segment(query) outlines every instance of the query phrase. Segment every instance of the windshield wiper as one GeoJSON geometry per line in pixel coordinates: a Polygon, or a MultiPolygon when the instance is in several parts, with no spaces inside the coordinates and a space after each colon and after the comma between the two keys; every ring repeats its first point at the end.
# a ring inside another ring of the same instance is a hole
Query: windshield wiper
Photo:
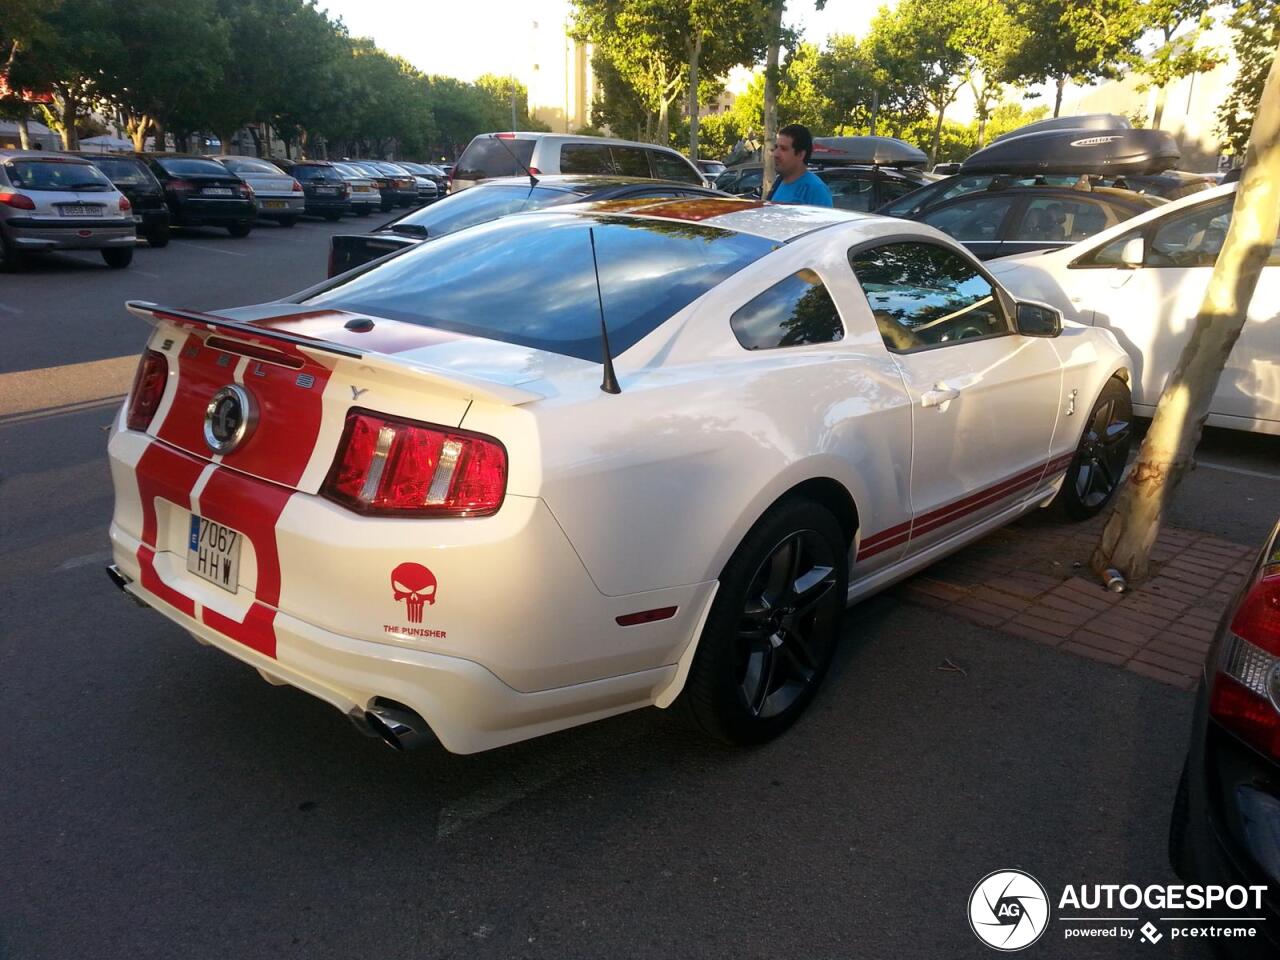
{"type": "Polygon", "coordinates": [[[68,186],[71,191],[104,192],[111,188],[105,185],[96,183],[76,183],[68,186]]]}

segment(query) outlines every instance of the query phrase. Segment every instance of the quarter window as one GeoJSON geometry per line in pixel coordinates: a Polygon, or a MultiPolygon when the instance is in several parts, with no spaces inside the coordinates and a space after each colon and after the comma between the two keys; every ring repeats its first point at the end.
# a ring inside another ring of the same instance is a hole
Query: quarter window
{"type": "Polygon", "coordinates": [[[641,148],[612,146],[611,149],[613,162],[616,174],[625,176],[648,178],[652,177],[646,152],[641,148]]]}
{"type": "Polygon", "coordinates": [[[747,350],[771,349],[837,341],[843,338],[843,326],[834,303],[818,275],[810,270],[801,270],[766,290],[737,310],[731,318],[731,326],[739,343],[747,350]]]}
{"type": "Polygon", "coordinates": [[[1074,242],[1091,236],[1118,223],[1120,219],[1110,207],[1092,201],[1050,197],[1037,197],[1028,203],[1019,222],[1005,239],[1014,241],[1045,242],[1074,242]]]}
{"type": "Polygon", "coordinates": [[[850,264],[867,299],[887,349],[897,353],[1011,333],[1011,327],[991,284],[968,260],[940,246],[921,243],[898,243],[850,253],[850,264]]]}
{"type": "Polygon", "coordinates": [[[690,165],[678,156],[661,150],[649,151],[653,166],[653,176],[661,179],[665,179],[688,183],[701,184],[701,176],[694,171],[690,165]]]}
{"type": "Polygon", "coordinates": [[[614,170],[608,146],[585,144],[564,144],[561,149],[560,171],[564,174],[613,174],[614,170]]]}

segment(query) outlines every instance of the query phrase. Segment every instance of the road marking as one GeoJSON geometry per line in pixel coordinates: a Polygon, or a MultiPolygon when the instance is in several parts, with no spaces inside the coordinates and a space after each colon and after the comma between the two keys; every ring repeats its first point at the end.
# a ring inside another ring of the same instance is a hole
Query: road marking
{"type": "Polygon", "coordinates": [[[22,310],[0,303],[0,310],[14,315],[19,315],[24,314],[22,310]]]}
{"type": "Polygon", "coordinates": [[[1246,469],[1197,459],[1195,462],[1197,466],[1254,477],[1280,481],[1280,475],[1265,472],[1246,469]]]}
{"type": "Polygon", "coordinates": [[[133,274],[144,276],[153,279],[159,279],[159,275],[138,269],[139,268],[132,268],[130,272],[133,274]]]}
{"type": "Polygon", "coordinates": [[[240,257],[246,257],[248,254],[227,250],[186,241],[182,241],[182,246],[213,252],[240,257]]]}
{"type": "MultiPolygon", "coordinates": [[[[124,400],[127,395],[121,395],[100,399],[46,408],[29,412],[11,415],[0,415],[0,427],[39,420],[53,417],[99,409],[111,409],[119,406],[124,400]]],[[[102,427],[105,431],[110,425],[102,427]]]]}
{"type": "Polygon", "coordinates": [[[89,406],[118,402],[130,388],[138,360],[137,355],[127,355],[108,359],[0,374],[0,418],[12,419],[21,416],[71,412],[89,406]]]}
{"type": "Polygon", "coordinates": [[[56,568],[54,572],[63,572],[98,563],[105,563],[111,560],[113,554],[109,551],[101,551],[72,558],[65,561],[56,568]]]}

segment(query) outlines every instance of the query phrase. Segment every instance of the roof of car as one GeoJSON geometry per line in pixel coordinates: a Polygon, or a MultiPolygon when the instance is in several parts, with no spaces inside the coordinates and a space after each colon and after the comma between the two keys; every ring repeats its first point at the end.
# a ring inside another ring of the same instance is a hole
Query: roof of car
{"type": "Polygon", "coordinates": [[[803,235],[837,223],[880,218],[835,208],[766,203],[762,201],[728,197],[671,199],[651,198],[595,201],[544,209],[557,212],[576,210],[586,214],[631,217],[690,223],[698,223],[738,233],[749,234],[784,243],[803,235]]]}
{"type": "Polygon", "coordinates": [[[1025,194],[1030,193],[1065,198],[1093,197],[1116,202],[1145,210],[1162,206],[1168,203],[1166,199],[1156,195],[1143,193],[1130,189],[1115,187],[1093,186],[1088,189],[1082,189],[1069,185],[1006,183],[999,186],[963,193],[931,205],[924,210],[931,211],[961,201],[1010,193],[1025,194]]]}
{"type": "MultiPolygon", "coordinates": [[[[598,175],[584,174],[536,175],[537,187],[572,192],[586,193],[617,187],[632,185],[642,185],[672,187],[695,191],[707,189],[691,183],[647,178],[602,174],[598,175]]],[[[484,188],[500,185],[530,185],[530,179],[527,175],[486,179],[470,189],[484,188]]]]}
{"type": "Polygon", "coordinates": [[[478,134],[473,140],[490,138],[530,140],[548,140],[582,142],[593,142],[612,145],[624,145],[652,149],[657,149],[673,153],[680,153],[673,148],[656,143],[634,141],[618,138],[531,131],[518,131],[514,132],[494,132],[478,134]]]}
{"type": "Polygon", "coordinates": [[[13,159],[31,159],[48,160],[59,162],[88,163],[85,158],[64,153],[49,151],[0,150],[0,158],[8,160],[13,159]]]}

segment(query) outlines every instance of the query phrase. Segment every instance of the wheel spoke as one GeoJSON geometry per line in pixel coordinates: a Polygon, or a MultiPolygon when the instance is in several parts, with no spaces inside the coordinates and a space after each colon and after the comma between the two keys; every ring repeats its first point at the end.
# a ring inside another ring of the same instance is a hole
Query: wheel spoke
{"type": "Polygon", "coordinates": [[[815,610],[828,596],[834,585],[834,567],[815,567],[796,584],[799,588],[803,583],[803,588],[798,590],[795,615],[797,619],[803,619],[815,610]]]}
{"type": "Polygon", "coordinates": [[[771,606],[781,606],[789,595],[794,581],[793,570],[799,548],[797,539],[793,537],[781,544],[770,558],[765,590],[765,598],[769,600],[771,606]]]}
{"type": "Polygon", "coordinates": [[[783,653],[791,665],[796,676],[804,682],[811,680],[819,659],[815,656],[808,639],[800,629],[792,628],[783,635],[783,644],[777,649],[783,653]]]}
{"type": "Polygon", "coordinates": [[[769,696],[774,682],[778,660],[776,649],[771,643],[767,643],[760,655],[756,686],[748,691],[748,701],[751,712],[756,716],[760,715],[769,696]]]}
{"type": "Polygon", "coordinates": [[[1109,447],[1117,445],[1127,441],[1131,433],[1129,421],[1117,421],[1116,422],[1108,424],[1102,437],[1101,442],[1109,447]]]}

